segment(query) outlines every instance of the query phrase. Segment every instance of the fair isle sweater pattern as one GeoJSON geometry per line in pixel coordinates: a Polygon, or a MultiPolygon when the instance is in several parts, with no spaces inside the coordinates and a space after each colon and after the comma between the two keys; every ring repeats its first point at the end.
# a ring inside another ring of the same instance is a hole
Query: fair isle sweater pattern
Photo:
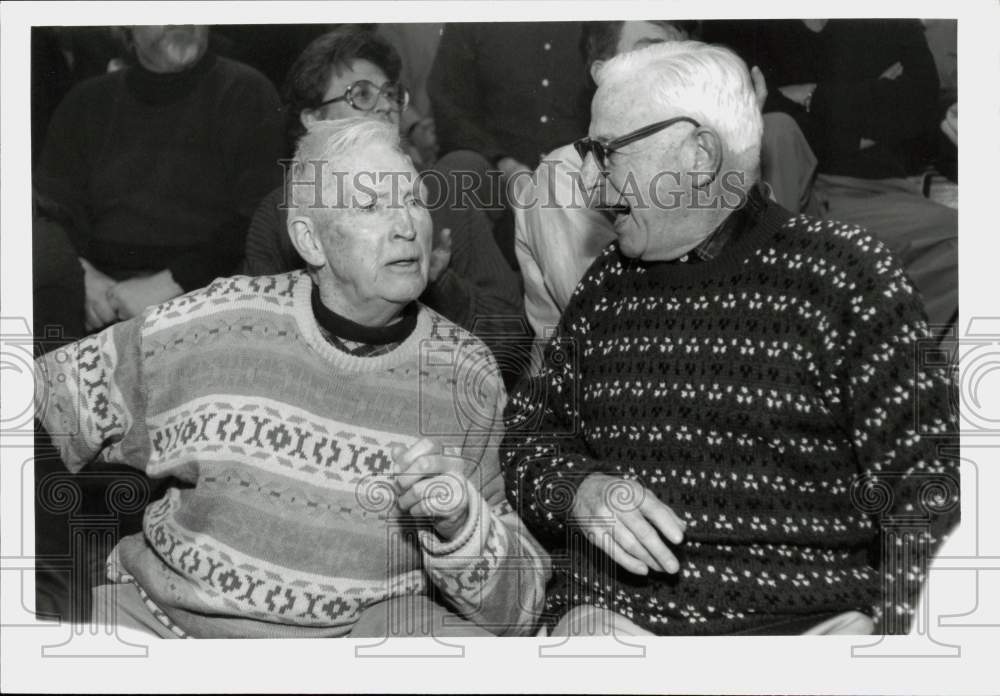
{"type": "Polygon", "coordinates": [[[303,271],[278,276],[222,279],[38,360],[49,392],[38,413],[73,472],[95,459],[128,463],[153,477],[174,476],[192,487],[173,488],[146,509],[143,533],[122,540],[109,560],[109,578],[136,583],[144,597],[170,619],[171,631],[200,637],[344,635],[368,605],[395,596],[437,591],[457,613],[497,632],[520,633],[531,629],[548,574],[547,559],[505,502],[497,458],[505,394],[491,354],[479,340],[422,306],[415,330],[399,346],[384,355],[357,357],[326,343],[310,308],[311,279],[303,271]],[[432,437],[466,459],[471,513],[465,528],[446,544],[429,528],[398,513],[390,474],[392,445],[409,446],[423,436],[432,437]]]}
{"type": "Polygon", "coordinates": [[[893,548],[877,548],[883,523],[908,519],[922,530],[915,542],[930,553],[945,539],[958,514],[957,415],[951,407],[949,371],[921,364],[918,347],[929,338],[921,302],[909,279],[884,246],[859,228],[790,214],[770,204],[759,223],[721,251],[719,259],[700,264],[649,264],[624,258],[613,242],[595,262],[577,288],[549,347],[543,372],[511,394],[501,458],[510,501],[532,531],[552,550],[556,572],[546,604],[550,622],[580,603],[607,607],[658,634],[715,634],[754,630],[808,614],[817,616],[855,609],[874,616],[888,633],[907,631],[926,572],[900,538],[885,537],[893,548]],[[685,541],[675,549],[681,565],[678,575],[635,576],[618,567],[579,536],[568,520],[576,484],[594,471],[638,480],[686,522],[685,541]]]}

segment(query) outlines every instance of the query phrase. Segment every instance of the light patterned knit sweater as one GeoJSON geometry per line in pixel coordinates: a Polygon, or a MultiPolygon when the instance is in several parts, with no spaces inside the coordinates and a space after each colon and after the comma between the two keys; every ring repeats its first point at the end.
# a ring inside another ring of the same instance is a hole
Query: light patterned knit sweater
{"type": "Polygon", "coordinates": [[[135,582],[151,610],[178,634],[199,637],[301,637],[346,635],[366,606],[395,596],[432,592],[459,614],[496,633],[519,634],[531,629],[548,574],[547,559],[505,502],[497,460],[505,393],[492,356],[479,340],[422,306],[412,333],[394,351],[375,357],[358,357],[338,350],[323,339],[309,303],[313,284],[306,273],[296,272],[279,276],[223,279],[39,359],[48,390],[38,415],[74,473],[94,459],[126,463],[154,477],[173,476],[186,483],[147,508],[142,533],[123,539],[108,560],[111,580],[135,582]],[[410,446],[423,436],[433,439],[466,458],[471,500],[467,525],[447,544],[426,524],[399,513],[389,473],[392,445],[410,446]]]}
{"type": "Polygon", "coordinates": [[[593,264],[568,304],[540,375],[513,392],[508,409],[508,433],[501,454],[510,500],[532,531],[551,548],[557,570],[548,599],[552,620],[581,603],[608,607],[658,634],[719,634],[746,631],[797,632],[839,611],[858,610],[874,616],[888,633],[907,631],[929,557],[958,519],[957,414],[951,406],[951,376],[939,359],[925,359],[920,348],[937,345],[929,336],[919,295],[886,247],[856,227],[793,215],[769,203],[758,221],[725,246],[717,258],[700,263],[647,263],[625,258],[613,242],[593,264]],[[681,572],[632,575],[592,548],[568,522],[577,485],[586,475],[597,472],[636,479],[686,521],[685,541],[675,548],[681,572]]]}

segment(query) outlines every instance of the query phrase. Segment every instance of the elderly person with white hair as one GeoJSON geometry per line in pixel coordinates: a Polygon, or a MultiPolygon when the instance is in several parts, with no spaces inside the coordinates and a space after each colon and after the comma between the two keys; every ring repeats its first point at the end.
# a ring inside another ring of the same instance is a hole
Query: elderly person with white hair
{"type": "Polygon", "coordinates": [[[317,186],[295,187],[287,230],[309,268],[273,276],[224,278],[39,360],[49,394],[38,415],[72,472],[95,460],[124,462],[154,477],[174,476],[185,484],[146,508],[143,532],[122,540],[108,559],[109,584],[96,590],[97,613],[113,604],[119,622],[167,637],[319,637],[399,634],[436,635],[520,634],[531,630],[543,595],[549,562],[505,502],[497,457],[506,395],[495,362],[481,341],[416,301],[427,283],[432,233],[418,178],[393,125],[365,118],[315,123],[298,144],[295,180],[314,178],[317,186]]]}
{"type": "Polygon", "coordinates": [[[922,305],[908,277],[885,247],[860,228],[793,215],[762,195],[758,187],[761,117],[747,67],[729,50],[694,42],[664,43],[615,57],[598,73],[589,136],[576,143],[583,159],[583,183],[615,209],[614,239],[588,270],[565,310],[539,375],[513,393],[507,412],[508,435],[500,452],[509,498],[530,529],[565,563],[558,567],[547,600],[546,623],[559,634],[607,631],[629,634],[757,634],[901,632],[907,630],[930,555],[957,521],[958,465],[943,447],[956,444],[956,416],[949,403],[949,372],[918,360],[918,346],[930,338],[922,305]]]}

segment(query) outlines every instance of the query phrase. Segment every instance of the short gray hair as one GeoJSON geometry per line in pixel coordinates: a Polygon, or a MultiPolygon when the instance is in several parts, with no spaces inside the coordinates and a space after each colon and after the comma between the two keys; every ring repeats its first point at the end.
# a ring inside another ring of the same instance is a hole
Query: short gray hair
{"type": "Polygon", "coordinates": [[[736,163],[749,173],[757,173],[759,168],[763,121],[746,64],[729,49],[696,41],[674,41],[660,43],[616,56],[605,63],[594,78],[598,86],[641,81],[648,84],[650,99],[664,108],[665,116],[682,115],[691,117],[717,132],[736,163]]]}
{"type": "MultiPolygon", "coordinates": [[[[375,144],[384,145],[405,155],[397,126],[379,119],[359,117],[317,121],[312,123],[298,142],[292,166],[288,172],[286,186],[292,181],[296,182],[289,193],[290,208],[288,217],[307,216],[315,209],[315,188],[302,183],[316,180],[321,174],[315,169],[320,166],[324,172],[342,170],[336,163],[354,151],[375,144]]],[[[335,200],[331,190],[336,178],[323,175],[323,206],[331,206],[335,200]]]]}

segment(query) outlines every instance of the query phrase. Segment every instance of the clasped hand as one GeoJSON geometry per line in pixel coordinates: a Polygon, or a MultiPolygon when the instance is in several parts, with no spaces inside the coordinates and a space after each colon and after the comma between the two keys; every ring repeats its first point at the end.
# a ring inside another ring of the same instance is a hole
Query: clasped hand
{"type": "Polygon", "coordinates": [[[397,504],[401,511],[414,517],[429,519],[439,537],[447,541],[453,539],[466,523],[469,517],[470,495],[468,488],[468,480],[465,475],[466,461],[458,456],[445,454],[440,446],[425,437],[407,449],[402,446],[394,446],[391,451],[394,462],[394,478],[398,495],[397,504]]]}
{"type": "Polygon", "coordinates": [[[85,292],[85,329],[90,332],[96,331],[120,320],[126,320],[138,315],[147,307],[167,301],[182,294],[183,290],[173,279],[172,273],[168,269],[149,276],[140,276],[117,282],[96,268],[86,260],[81,258],[80,262],[84,270],[85,292]]]}

